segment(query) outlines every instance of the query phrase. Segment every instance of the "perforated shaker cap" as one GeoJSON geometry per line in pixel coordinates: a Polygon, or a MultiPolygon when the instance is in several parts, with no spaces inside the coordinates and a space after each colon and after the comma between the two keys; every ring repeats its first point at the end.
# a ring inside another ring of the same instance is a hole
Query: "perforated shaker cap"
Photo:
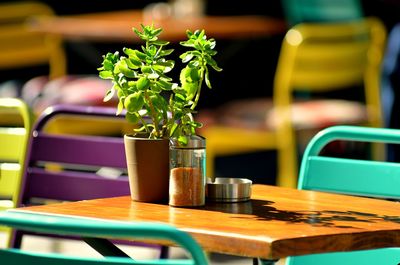
{"type": "Polygon", "coordinates": [[[171,138],[170,141],[170,146],[177,148],[188,148],[196,149],[205,148],[206,146],[206,140],[204,137],[197,135],[190,135],[192,136],[188,136],[189,138],[188,143],[189,144],[185,145],[180,144],[176,138],[171,138]]]}

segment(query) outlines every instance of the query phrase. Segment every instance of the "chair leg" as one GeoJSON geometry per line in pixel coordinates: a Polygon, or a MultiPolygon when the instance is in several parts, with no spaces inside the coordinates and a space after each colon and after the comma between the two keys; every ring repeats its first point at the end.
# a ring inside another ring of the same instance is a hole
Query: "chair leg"
{"type": "Polygon", "coordinates": [[[278,260],[268,260],[256,258],[253,258],[253,265],[259,265],[260,262],[260,265],[275,265],[278,260]]]}
{"type": "Polygon", "coordinates": [[[108,256],[121,257],[129,257],[126,253],[121,250],[111,242],[110,241],[106,239],[96,238],[92,238],[84,237],[83,240],[91,247],[95,250],[102,255],[106,257],[108,256]]]}
{"type": "Polygon", "coordinates": [[[9,237],[9,247],[14,248],[21,248],[22,242],[22,237],[23,233],[21,231],[17,230],[12,230],[9,237]]]}
{"type": "Polygon", "coordinates": [[[206,151],[206,171],[207,177],[214,178],[215,178],[215,167],[214,169],[215,163],[215,155],[211,147],[207,146],[206,151]]]}
{"type": "Polygon", "coordinates": [[[297,152],[295,146],[289,139],[288,142],[283,143],[279,143],[277,150],[277,167],[278,171],[277,180],[277,185],[280,186],[287,187],[296,188],[297,184],[298,173],[297,164],[297,152]]]}
{"type": "Polygon", "coordinates": [[[160,259],[168,259],[169,257],[169,247],[165,246],[161,246],[160,253],[160,259]]]}

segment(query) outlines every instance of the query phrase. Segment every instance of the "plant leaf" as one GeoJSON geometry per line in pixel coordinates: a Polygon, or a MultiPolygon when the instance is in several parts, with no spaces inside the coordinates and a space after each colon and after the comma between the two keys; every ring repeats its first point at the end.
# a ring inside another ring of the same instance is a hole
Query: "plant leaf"
{"type": "Polygon", "coordinates": [[[124,107],[123,103],[123,99],[121,98],[118,103],[117,108],[116,116],[117,115],[118,115],[122,113],[124,107]]]}
{"type": "Polygon", "coordinates": [[[144,103],[144,99],[141,91],[137,91],[139,92],[136,92],[127,96],[124,101],[124,105],[128,112],[131,113],[138,112],[143,107],[144,103]]]}
{"type": "Polygon", "coordinates": [[[139,118],[137,115],[138,114],[132,113],[126,113],[126,117],[125,115],[126,120],[134,124],[138,123],[140,119],[139,118]]]}
{"type": "Polygon", "coordinates": [[[113,79],[114,77],[111,71],[104,70],[104,71],[99,72],[99,77],[103,79],[113,79]]]}
{"type": "Polygon", "coordinates": [[[106,102],[113,98],[113,97],[115,93],[115,89],[113,88],[112,88],[108,90],[107,89],[105,97],[103,98],[103,102],[106,102]]]}
{"type": "Polygon", "coordinates": [[[145,90],[149,88],[150,84],[150,80],[146,77],[141,77],[137,82],[137,89],[140,90],[145,90]]]}

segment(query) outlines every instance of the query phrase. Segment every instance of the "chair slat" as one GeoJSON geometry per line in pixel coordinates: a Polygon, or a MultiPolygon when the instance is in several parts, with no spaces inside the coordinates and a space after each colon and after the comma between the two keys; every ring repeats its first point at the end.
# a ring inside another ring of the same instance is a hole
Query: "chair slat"
{"type": "Polygon", "coordinates": [[[315,156],[308,157],[307,167],[305,173],[307,175],[302,184],[302,189],[313,190],[321,190],[331,192],[373,197],[392,198],[400,198],[399,188],[400,186],[400,164],[396,163],[392,163],[375,161],[368,161],[352,159],[315,156]],[[375,181],[379,175],[379,182],[375,181]],[[373,185],[370,183],[376,183],[373,185]]]}
{"type": "Polygon", "coordinates": [[[74,136],[67,137],[59,135],[52,135],[40,134],[34,138],[31,152],[32,152],[30,160],[51,162],[53,161],[62,163],[101,166],[121,168],[126,168],[126,162],[123,138],[109,137],[98,137],[74,136]]]}
{"type": "Polygon", "coordinates": [[[24,196],[29,197],[33,197],[45,199],[72,201],[82,200],[106,197],[123,196],[130,194],[128,178],[124,176],[114,179],[105,178],[95,174],[95,173],[71,172],[51,172],[44,169],[36,168],[30,170],[30,178],[24,196]]]}
{"type": "Polygon", "coordinates": [[[23,151],[24,144],[25,132],[26,132],[24,128],[0,128],[0,137],[1,141],[0,152],[0,161],[5,161],[14,162],[19,160],[23,151]]]}
{"type": "Polygon", "coordinates": [[[10,189],[10,187],[14,187],[17,188],[19,183],[19,179],[18,177],[20,173],[21,168],[19,164],[15,163],[0,163],[0,197],[7,198],[12,198],[15,192],[15,189],[10,189]]]}
{"type": "Polygon", "coordinates": [[[359,67],[351,67],[353,68],[331,69],[332,70],[324,69],[316,69],[312,71],[303,69],[296,72],[293,76],[292,82],[298,91],[305,90],[303,91],[308,91],[311,89],[315,91],[337,90],[338,87],[342,87],[345,88],[351,85],[357,85],[362,83],[364,73],[364,69],[359,67]]]}

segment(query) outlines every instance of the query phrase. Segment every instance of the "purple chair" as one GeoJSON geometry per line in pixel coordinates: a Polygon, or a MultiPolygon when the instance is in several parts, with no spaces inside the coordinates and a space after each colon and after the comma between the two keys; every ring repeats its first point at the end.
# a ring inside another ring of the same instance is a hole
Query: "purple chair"
{"type": "MultiPolygon", "coordinates": [[[[111,127],[118,129],[126,123],[124,115],[115,116],[116,109],[107,107],[95,107],[64,105],[56,105],[45,110],[38,119],[33,129],[28,150],[26,167],[18,205],[23,206],[31,205],[38,202],[45,203],[49,200],[64,201],[76,201],[96,198],[121,196],[130,194],[125,155],[123,136],[124,132],[120,131],[118,135],[108,136],[111,127]],[[63,116],[65,121],[73,121],[73,124],[79,124],[79,128],[68,128],[64,131],[59,127],[54,134],[54,127],[49,126],[51,122],[62,121],[63,116]],[[93,132],[94,124],[107,127],[106,134],[99,129],[97,136],[93,132]],[[99,173],[105,169],[118,172],[111,177],[99,173]],[[72,130],[72,133],[64,133],[72,130]]],[[[19,230],[13,233],[12,247],[21,247],[22,238],[26,233],[19,230]]],[[[163,247],[162,256],[167,254],[163,247]]]]}

